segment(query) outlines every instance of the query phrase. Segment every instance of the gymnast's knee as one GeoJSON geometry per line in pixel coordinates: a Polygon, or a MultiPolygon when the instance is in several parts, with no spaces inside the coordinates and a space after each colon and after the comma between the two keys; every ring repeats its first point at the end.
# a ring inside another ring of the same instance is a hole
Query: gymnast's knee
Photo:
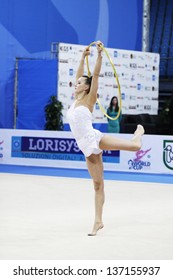
{"type": "Polygon", "coordinates": [[[95,192],[99,192],[103,190],[103,180],[99,180],[101,179],[97,180],[93,179],[94,187],[95,192]]]}

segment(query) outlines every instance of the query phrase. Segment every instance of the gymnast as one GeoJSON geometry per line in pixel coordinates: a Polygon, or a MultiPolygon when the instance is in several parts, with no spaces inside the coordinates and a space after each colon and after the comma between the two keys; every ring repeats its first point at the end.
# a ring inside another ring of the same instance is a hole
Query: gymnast
{"type": "Polygon", "coordinates": [[[133,137],[130,140],[117,138],[107,134],[105,134],[93,128],[92,123],[92,114],[97,98],[99,74],[101,69],[103,44],[100,40],[96,42],[97,52],[97,57],[92,77],[84,76],[84,69],[85,59],[90,53],[89,47],[86,47],[83,52],[76,75],[75,96],[75,100],[67,112],[67,117],[71,130],[80,150],[82,151],[85,156],[89,173],[93,181],[95,193],[95,215],[94,224],[92,230],[88,235],[91,236],[95,236],[98,230],[102,229],[104,226],[102,219],[103,205],[105,200],[104,187],[104,178],[103,171],[102,150],[113,150],[138,151],[141,147],[141,137],[144,133],[144,129],[142,125],[138,125],[133,137]]]}

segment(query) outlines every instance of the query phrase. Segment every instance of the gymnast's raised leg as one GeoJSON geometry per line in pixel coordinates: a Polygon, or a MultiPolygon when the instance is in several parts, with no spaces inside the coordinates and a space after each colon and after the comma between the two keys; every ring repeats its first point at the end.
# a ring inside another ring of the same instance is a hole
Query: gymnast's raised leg
{"type": "Polygon", "coordinates": [[[100,149],[105,150],[119,150],[132,151],[136,151],[140,149],[142,144],[141,141],[141,137],[144,133],[144,129],[142,125],[138,125],[133,137],[130,140],[126,139],[118,138],[108,135],[104,135],[100,141],[99,145],[100,149]]]}

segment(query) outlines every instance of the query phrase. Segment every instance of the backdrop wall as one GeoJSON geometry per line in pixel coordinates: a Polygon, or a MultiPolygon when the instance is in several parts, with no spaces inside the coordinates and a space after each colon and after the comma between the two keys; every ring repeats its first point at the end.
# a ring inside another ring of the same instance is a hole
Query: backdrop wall
{"type": "Polygon", "coordinates": [[[44,109],[49,100],[50,95],[56,95],[57,87],[57,70],[58,65],[57,60],[53,59],[49,59],[39,60],[18,60],[18,78],[16,100],[16,109],[15,124],[16,122],[15,129],[25,129],[44,130],[45,120],[45,114],[44,109]]]}
{"type": "Polygon", "coordinates": [[[142,43],[142,22],[143,0],[93,0],[72,0],[16,0],[0,0],[0,35],[1,39],[0,52],[0,128],[13,128],[14,120],[13,108],[14,100],[14,74],[16,57],[44,59],[50,59],[51,55],[50,51],[51,47],[51,42],[61,42],[87,45],[91,42],[99,39],[103,41],[106,47],[141,51],[142,43]]]}

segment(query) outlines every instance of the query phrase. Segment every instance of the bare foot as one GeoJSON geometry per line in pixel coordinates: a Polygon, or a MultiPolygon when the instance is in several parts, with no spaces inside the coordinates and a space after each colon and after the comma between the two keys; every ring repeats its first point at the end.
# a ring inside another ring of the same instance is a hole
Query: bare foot
{"type": "Polygon", "coordinates": [[[137,127],[136,131],[134,133],[135,136],[138,135],[142,136],[145,132],[144,127],[142,125],[138,124],[137,127]]]}
{"type": "Polygon", "coordinates": [[[95,223],[93,228],[92,232],[87,235],[90,236],[95,236],[96,235],[98,230],[102,229],[104,226],[102,222],[97,223],[99,222],[95,223]]]}
{"type": "Polygon", "coordinates": [[[135,144],[136,148],[136,150],[139,150],[140,149],[142,144],[141,143],[141,137],[145,132],[144,127],[141,125],[137,125],[137,128],[135,132],[134,133],[134,137],[132,138],[132,142],[135,144]]]}

